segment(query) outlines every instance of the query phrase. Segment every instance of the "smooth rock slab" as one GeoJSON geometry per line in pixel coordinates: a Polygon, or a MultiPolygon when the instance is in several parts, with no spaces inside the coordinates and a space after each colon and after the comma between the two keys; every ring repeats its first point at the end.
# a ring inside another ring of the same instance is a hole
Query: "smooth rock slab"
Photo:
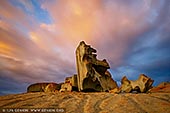
{"type": "Polygon", "coordinates": [[[0,96],[0,108],[65,108],[66,112],[69,113],[121,113],[170,113],[170,93],[163,93],[143,94],[144,93],[138,94],[125,93],[123,94],[115,94],[103,92],[97,93],[92,93],[72,92],[66,92],[60,93],[58,92],[54,93],[50,93],[39,92],[35,93],[31,93],[17,94],[2,96],[0,96]]]}

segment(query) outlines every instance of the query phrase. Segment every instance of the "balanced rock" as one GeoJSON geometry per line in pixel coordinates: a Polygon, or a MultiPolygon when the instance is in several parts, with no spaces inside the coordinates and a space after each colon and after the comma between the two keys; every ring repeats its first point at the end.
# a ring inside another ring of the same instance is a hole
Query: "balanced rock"
{"type": "Polygon", "coordinates": [[[117,85],[115,81],[111,78],[111,75],[107,69],[111,68],[105,59],[101,60],[98,60],[96,57],[98,56],[95,54],[97,51],[89,45],[86,45],[84,41],[81,41],[79,45],[76,50],[76,56],[77,70],[78,90],[81,91],[86,91],[90,90],[97,91],[108,91],[117,87],[117,85]]]}
{"type": "Polygon", "coordinates": [[[141,92],[142,93],[146,92],[150,89],[152,88],[152,83],[153,85],[154,80],[153,80],[147,76],[143,74],[141,74],[138,79],[139,80],[134,81],[128,80],[126,76],[123,77],[121,81],[121,89],[120,87],[121,92],[125,92],[128,93],[134,91],[141,92]]]}

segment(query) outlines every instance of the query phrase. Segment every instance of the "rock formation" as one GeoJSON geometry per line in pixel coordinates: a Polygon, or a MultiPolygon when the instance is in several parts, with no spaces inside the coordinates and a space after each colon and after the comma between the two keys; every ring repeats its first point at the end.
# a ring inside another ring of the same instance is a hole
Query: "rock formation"
{"type": "Polygon", "coordinates": [[[54,91],[59,90],[59,88],[57,88],[58,84],[54,83],[50,83],[45,87],[44,92],[56,92],[54,91]]]}
{"type": "Polygon", "coordinates": [[[61,90],[60,88],[59,92],[71,92],[72,90],[72,84],[70,83],[65,83],[61,85],[61,90]]]}
{"type": "Polygon", "coordinates": [[[75,75],[74,75],[70,77],[66,77],[65,82],[65,83],[61,85],[61,87],[60,92],[73,91],[78,91],[77,77],[76,73],[75,75]]]}
{"type": "Polygon", "coordinates": [[[32,83],[29,87],[28,85],[27,92],[54,92],[56,90],[60,90],[61,86],[61,84],[53,83],[37,83],[33,84],[32,83]]]}
{"type": "Polygon", "coordinates": [[[75,92],[69,93],[70,92],[60,93],[50,93],[38,92],[36,93],[31,93],[13,94],[2,96],[0,96],[0,113],[166,113],[170,113],[170,93],[163,93],[141,94],[134,94],[128,93],[121,95],[123,94],[103,93],[98,92],[92,93],[75,92]],[[22,109],[21,110],[29,109],[28,112],[27,111],[23,112],[10,111],[6,111],[8,108],[8,110],[15,109],[16,107],[16,110],[22,109]],[[37,109],[37,111],[31,112],[30,108],[31,109],[37,109]],[[47,111],[45,112],[44,109],[49,109],[49,112],[47,111]],[[42,109],[42,112],[38,112],[39,109],[42,109]],[[64,111],[60,110],[64,108],[64,111]],[[51,112],[50,111],[51,108],[51,112]]]}
{"type": "Polygon", "coordinates": [[[159,86],[154,87],[147,92],[151,93],[155,93],[159,92],[160,94],[160,92],[165,93],[170,93],[170,82],[163,82],[158,85],[159,86]]]}
{"type": "Polygon", "coordinates": [[[123,77],[121,81],[121,85],[120,90],[122,92],[130,93],[129,92],[135,91],[143,93],[147,92],[148,90],[152,88],[152,86],[153,82],[155,81],[143,74],[141,74],[138,79],[139,80],[134,81],[128,80],[126,76],[123,77]]]}
{"type": "Polygon", "coordinates": [[[105,59],[103,60],[98,60],[96,57],[98,56],[95,54],[97,51],[89,45],[86,45],[84,41],[81,41],[79,45],[76,50],[76,58],[77,68],[78,90],[81,91],[86,91],[90,90],[95,91],[108,91],[117,87],[117,85],[115,81],[111,78],[111,74],[106,70],[110,68],[109,65],[105,59]]]}
{"type": "Polygon", "coordinates": [[[70,77],[66,77],[65,82],[63,83],[58,84],[54,83],[38,83],[30,85],[27,89],[27,92],[53,92],[58,91],[62,92],[73,91],[82,91],[86,92],[91,91],[97,91],[102,92],[102,91],[106,92],[107,91],[113,93],[117,93],[126,92],[128,93],[133,91],[142,92],[142,93],[146,92],[153,87],[152,86],[152,85],[154,81],[150,78],[143,74],[139,76],[138,80],[134,81],[128,80],[126,76],[123,77],[121,81],[121,86],[120,88],[118,87],[116,82],[113,80],[111,75],[109,71],[108,70],[110,67],[108,63],[105,59],[101,60],[98,60],[97,57],[96,53],[97,51],[89,45],[87,45],[83,40],[78,46],[76,50],[76,62],[77,74],[75,74],[70,77]]]}
{"type": "Polygon", "coordinates": [[[78,83],[77,79],[77,75],[75,73],[74,75],[70,77],[66,77],[65,82],[66,83],[71,83],[72,87],[73,92],[74,91],[78,91],[78,85],[77,81],[78,83]]]}

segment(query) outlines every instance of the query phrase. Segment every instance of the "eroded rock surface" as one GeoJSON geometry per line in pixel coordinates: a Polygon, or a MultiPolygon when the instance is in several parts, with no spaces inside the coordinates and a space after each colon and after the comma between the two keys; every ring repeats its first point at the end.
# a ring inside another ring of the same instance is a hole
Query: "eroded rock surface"
{"type": "Polygon", "coordinates": [[[143,93],[147,92],[148,90],[152,88],[152,83],[153,85],[154,80],[153,80],[147,76],[143,74],[141,74],[138,79],[139,80],[134,81],[128,80],[126,76],[123,77],[121,81],[121,86],[120,91],[123,92],[129,93],[130,92],[135,91],[143,93]]]}
{"type": "Polygon", "coordinates": [[[78,46],[76,50],[76,62],[77,74],[75,74],[70,77],[66,77],[65,82],[60,84],[52,83],[38,83],[30,85],[27,89],[27,92],[54,92],[57,90],[61,92],[72,91],[80,91],[89,92],[93,91],[106,92],[106,91],[114,93],[119,93],[124,92],[128,93],[133,91],[145,93],[146,92],[150,89],[152,88],[152,83],[153,85],[154,80],[143,74],[139,76],[138,80],[134,81],[128,80],[126,76],[123,77],[121,81],[121,86],[122,87],[118,88],[117,84],[112,78],[111,73],[107,70],[111,68],[110,67],[108,63],[105,59],[101,60],[97,59],[96,49],[92,48],[89,44],[88,46],[83,40],[78,46]]]}
{"type": "Polygon", "coordinates": [[[161,92],[166,93],[170,93],[170,82],[163,82],[161,83],[157,86],[152,88],[152,89],[149,90],[150,93],[156,93],[161,92]]]}
{"type": "Polygon", "coordinates": [[[59,92],[71,92],[72,90],[72,84],[68,82],[69,83],[65,83],[61,85],[61,90],[60,88],[59,92]]]}
{"type": "Polygon", "coordinates": [[[78,91],[77,77],[77,76],[75,73],[74,75],[70,77],[66,77],[65,80],[65,81],[61,86],[60,92],[74,91],[78,91]]]}
{"type": "Polygon", "coordinates": [[[79,45],[76,50],[76,55],[77,71],[78,77],[77,75],[78,81],[78,87],[79,91],[93,90],[96,91],[108,91],[117,87],[117,85],[115,81],[111,78],[111,74],[106,70],[110,68],[110,67],[106,60],[105,59],[101,60],[98,60],[96,57],[98,56],[95,54],[97,51],[89,45],[86,45],[84,41],[81,41],[79,45]]]}
{"type": "Polygon", "coordinates": [[[66,77],[65,82],[66,83],[71,83],[72,87],[73,92],[74,91],[78,91],[78,87],[77,74],[75,74],[70,77],[66,77]]]}
{"type": "Polygon", "coordinates": [[[12,95],[0,96],[0,108],[42,108],[40,109],[49,108],[55,108],[53,109],[65,108],[65,112],[63,113],[170,113],[170,93],[160,93],[144,94],[146,93],[138,94],[127,93],[123,94],[115,94],[103,92],[97,93],[99,92],[91,93],[75,92],[69,93],[71,92],[57,93],[50,93],[38,92],[36,93],[15,94],[12,95]]]}
{"type": "Polygon", "coordinates": [[[53,83],[37,83],[33,84],[32,83],[29,87],[28,85],[27,92],[55,92],[55,90],[60,90],[61,86],[61,84],[53,83]]]}

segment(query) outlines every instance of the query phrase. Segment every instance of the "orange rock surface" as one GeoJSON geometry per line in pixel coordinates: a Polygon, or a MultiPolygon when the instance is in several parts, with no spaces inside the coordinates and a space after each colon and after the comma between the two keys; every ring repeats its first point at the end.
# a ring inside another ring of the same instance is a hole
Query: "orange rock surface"
{"type": "Polygon", "coordinates": [[[170,113],[170,93],[156,93],[146,94],[142,93],[138,94],[127,93],[117,94],[102,92],[91,93],[75,92],[67,92],[59,93],[61,92],[51,93],[38,92],[36,93],[12,94],[13,95],[0,96],[0,108],[65,108],[66,112],[67,113],[170,113]]]}

